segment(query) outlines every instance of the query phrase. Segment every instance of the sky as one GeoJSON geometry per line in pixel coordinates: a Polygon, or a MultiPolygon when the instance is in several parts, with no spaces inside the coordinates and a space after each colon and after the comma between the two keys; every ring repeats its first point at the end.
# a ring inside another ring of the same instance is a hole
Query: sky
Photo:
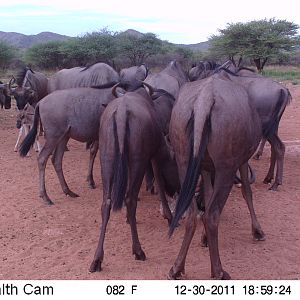
{"type": "Polygon", "coordinates": [[[81,36],[88,32],[98,31],[104,28],[117,32],[129,29],[134,29],[144,33],[151,32],[156,34],[160,39],[179,44],[192,44],[207,41],[210,36],[218,33],[218,29],[223,29],[230,23],[245,22],[267,18],[283,19],[300,25],[300,17],[299,0],[287,0],[281,1],[271,0],[204,0],[122,0],[99,0],[95,1],[83,0],[79,1],[75,0],[0,0],[0,31],[28,34],[35,34],[45,31],[49,31],[70,36],[81,36]]]}

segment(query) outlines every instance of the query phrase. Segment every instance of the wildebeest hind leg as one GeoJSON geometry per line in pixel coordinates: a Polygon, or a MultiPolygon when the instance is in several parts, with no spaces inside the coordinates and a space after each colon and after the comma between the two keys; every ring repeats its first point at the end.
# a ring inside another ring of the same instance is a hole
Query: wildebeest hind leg
{"type": "Polygon", "coordinates": [[[194,235],[197,225],[197,206],[195,202],[195,200],[194,199],[188,211],[188,215],[186,219],[185,232],[184,237],[179,254],[178,255],[174,264],[170,270],[168,276],[169,279],[180,279],[181,277],[185,272],[185,264],[186,258],[190,244],[194,235]]]}
{"type": "Polygon", "coordinates": [[[101,226],[99,239],[96,251],[92,262],[89,269],[90,272],[96,272],[96,271],[100,272],[102,268],[102,264],[104,256],[104,242],[107,225],[110,217],[111,207],[112,203],[111,198],[112,183],[113,179],[114,167],[114,159],[109,159],[106,157],[101,157],[101,161],[103,190],[103,199],[101,209],[102,222],[101,226]]]}
{"type": "Polygon", "coordinates": [[[221,213],[223,209],[229,194],[232,188],[236,171],[235,171],[220,169],[222,170],[216,170],[213,193],[208,205],[205,208],[205,212],[203,217],[203,221],[205,228],[209,248],[211,264],[211,276],[216,279],[230,279],[230,275],[225,271],[223,270],[220,258],[218,244],[218,227],[221,213]]]}
{"type": "Polygon", "coordinates": [[[242,165],[239,170],[240,170],[242,186],[242,192],[244,199],[245,199],[250,213],[252,225],[252,234],[254,239],[257,240],[261,241],[265,240],[265,235],[258,221],[254,210],[253,203],[252,192],[248,177],[248,165],[247,163],[243,165],[242,165]]]}
{"type": "Polygon", "coordinates": [[[136,211],[137,205],[138,195],[143,179],[145,173],[146,165],[142,165],[137,162],[132,162],[131,164],[129,176],[129,186],[127,196],[125,201],[127,210],[127,219],[129,223],[131,228],[132,242],[132,251],[135,256],[135,260],[145,260],[146,256],[141,246],[138,236],[137,228],[136,223],[136,211]]]}
{"type": "Polygon", "coordinates": [[[52,163],[53,165],[59,180],[61,186],[64,193],[72,198],[79,197],[78,195],[70,190],[65,180],[62,168],[62,161],[66,146],[69,139],[69,138],[66,134],[60,141],[55,150],[52,156],[52,163]]]}
{"type": "Polygon", "coordinates": [[[39,190],[40,196],[46,203],[50,205],[54,204],[51,200],[47,194],[45,184],[45,170],[47,162],[49,157],[53,151],[56,145],[56,141],[48,139],[46,141],[44,146],[39,154],[38,158],[39,178],[39,190]]]}

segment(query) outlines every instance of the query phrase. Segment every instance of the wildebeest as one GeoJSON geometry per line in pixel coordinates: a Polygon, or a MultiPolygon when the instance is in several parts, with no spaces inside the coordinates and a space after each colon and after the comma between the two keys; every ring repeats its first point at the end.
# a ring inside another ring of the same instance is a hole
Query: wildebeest
{"type": "MultiPolygon", "coordinates": [[[[278,136],[278,129],[280,120],[285,109],[291,100],[291,96],[289,90],[279,83],[274,81],[271,79],[256,73],[250,69],[242,67],[236,67],[229,61],[224,64],[226,64],[226,68],[219,67],[219,71],[223,72],[227,71],[227,77],[234,82],[243,86],[247,90],[250,99],[259,114],[263,130],[263,139],[266,139],[271,145],[271,157],[269,170],[264,180],[264,183],[271,183],[274,178],[275,165],[277,166],[275,179],[269,190],[277,190],[278,186],[282,184],[283,172],[283,165],[285,149],[285,145],[278,136]],[[234,72],[228,72],[227,69],[234,72]],[[272,127],[268,126],[272,123],[272,127]],[[272,118],[273,122],[270,122],[272,118]]],[[[216,71],[213,69],[205,75],[209,75],[216,71]]],[[[202,78],[201,72],[199,77],[202,78]]],[[[218,67],[216,69],[218,72],[218,67]]]]}
{"type": "Polygon", "coordinates": [[[108,65],[104,63],[97,63],[90,66],[84,67],[76,67],[68,69],[63,69],[59,71],[53,75],[49,78],[48,87],[48,92],[50,93],[57,90],[61,90],[66,89],[80,87],[88,87],[97,86],[113,82],[119,82],[119,75],[113,68],[108,65]]]}
{"type": "MultiPolygon", "coordinates": [[[[20,147],[20,155],[25,156],[34,142],[37,132],[37,126],[40,119],[45,133],[45,143],[38,157],[39,176],[40,188],[40,197],[48,204],[53,204],[46,191],[45,184],[45,169],[48,158],[52,153],[52,162],[64,193],[72,197],[79,196],[70,190],[65,180],[62,169],[62,160],[68,140],[71,138],[81,142],[91,143],[98,140],[100,118],[106,104],[111,101],[114,97],[111,92],[111,86],[104,89],[105,85],[100,88],[76,88],[56,91],[48,95],[36,105],[33,126],[29,133],[25,138],[20,147]]],[[[94,185],[94,181],[91,176],[89,185],[94,185]]]]}
{"type": "Polygon", "coordinates": [[[163,70],[158,73],[149,73],[149,74],[145,80],[145,82],[158,89],[162,89],[168,92],[175,97],[175,100],[177,98],[179,91],[180,87],[186,82],[188,81],[188,78],[179,62],[175,60],[169,63],[163,70]]]}
{"type": "Polygon", "coordinates": [[[47,87],[48,81],[47,77],[43,74],[39,72],[34,71],[26,66],[17,74],[16,79],[14,77],[10,80],[9,87],[11,95],[13,95],[16,101],[17,106],[18,110],[22,110],[25,107],[26,103],[30,103],[31,105],[35,106],[38,101],[39,101],[47,95],[47,87]],[[17,87],[13,88],[12,85],[16,82],[17,87]]]}
{"type": "MultiPolygon", "coordinates": [[[[189,80],[181,65],[178,61],[174,60],[167,65],[164,69],[157,73],[149,73],[144,81],[149,84],[153,87],[157,89],[161,89],[166,91],[170,94],[176,99],[178,95],[180,89],[183,84],[189,80]]],[[[152,192],[150,193],[154,193],[154,182],[153,171],[149,165],[146,172],[146,188],[152,192]]]]}
{"type": "Polygon", "coordinates": [[[9,89],[7,84],[4,84],[1,80],[0,83],[0,105],[2,110],[4,106],[5,109],[10,109],[11,107],[11,98],[9,94],[9,89]]]}
{"type": "Polygon", "coordinates": [[[173,109],[170,124],[170,139],[175,153],[181,185],[181,189],[176,206],[175,214],[170,227],[170,235],[173,232],[179,220],[185,211],[189,208],[185,234],[179,255],[169,273],[169,277],[174,279],[180,277],[184,271],[187,252],[196,228],[197,221],[196,216],[198,207],[205,211],[202,217],[205,228],[211,261],[211,274],[214,279],[226,279],[230,278],[229,274],[223,270],[219,256],[218,243],[218,226],[221,213],[233,185],[236,172],[240,171],[242,183],[242,192],[250,210],[252,222],[252,232],[255,239],[264,239],[264,234],[258,222],[253,208],[251,188],[248,179],[248,173],[247,162],[256,150],[261,137],[261,127],[257,111],[252,105],[245,89],[229,80],[218,75],[214,75],[206,79],[185,84],[182,88],[173,109]],[[202,198],[197,197],[197,204],[194,197],[196,186],[201,175],[202,198]]]}
{"type": "MultiPolygon", "coordinates": [[[[18,137],[14,150],[17,152],[20,139],[23,133],[24,133],[25,137],[29,132],[29,131],[33,124],[34,116],[34,112],[35,108],[27,102],[23,110],[19,111],[18,115],[17,116],[17,122],[16,126],[19,130],[20,129],[18,137]]],[[[37,135],[36,140],[34,147],[35,147],[35,151],[40,152],[41,148],[40,144],[38,140],[38,136],[37,135]]]]}
{"type": "MultiPolygon", "coordinates": [[[[171,157],[162,130],[165,124],[160,124],[152,99],[144,88],[140,88],[135,92],[129,92],[109,103],[102,116],[99,135],[101,170],[103,186],[103,200],[101,210],[102,218],[102,222],[99,240],[94,259],[90,267],[90,272],[101,271],[104,254],[103,247],[106,229],[110,215],[111,207],[114,210],[120,210],[125,201],[127,209],[127,219],[131,227],[132,243],[132,250],[137,260],[145,260],[146,257],[139,240],[136,224],[136,211],[138,195],[146,169],[151,160],[165,216],[171,221],[172,217],[165,195],[165,191],[172,196],[179,188],[179,182],[176,163],[171,157]]],[[[169,96],[166,94],[161,94],[156,101],[165,101],[164,98],[169,96]]],[[[169,110],[169,114],[165,117],[170,120],[171,110],[169,110]]]]}

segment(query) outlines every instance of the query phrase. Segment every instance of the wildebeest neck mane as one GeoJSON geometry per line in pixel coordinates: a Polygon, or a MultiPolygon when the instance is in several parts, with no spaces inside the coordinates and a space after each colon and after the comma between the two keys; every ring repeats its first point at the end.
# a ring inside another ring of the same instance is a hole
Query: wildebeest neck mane
{"type": "Polygon", "coordinates": [[[100,61],[98,62],[97,62],[90,64],[85,67],[84,66],[82,70],[79,71],[82,72],[87,70],[96,64],[101,63],[105,63],[100,61]]]}
{"type": "Polygon", "coordinates": [[[116,84],[119,82],[113,81],[112,82],[106,83],[102,85],[91,86],[91,88],[98,89],[102,89],[111,88],[116,84]]]}
{"type": "Polygon", "coordinates": [[[23,85],[25,77],[26,77],[27,72],[30,72],[34,74],[34,72],[31,68],[27,67],[25,67],[21,69],[16,76],[16,82],[19,87],[21,87],[23,85]]]}

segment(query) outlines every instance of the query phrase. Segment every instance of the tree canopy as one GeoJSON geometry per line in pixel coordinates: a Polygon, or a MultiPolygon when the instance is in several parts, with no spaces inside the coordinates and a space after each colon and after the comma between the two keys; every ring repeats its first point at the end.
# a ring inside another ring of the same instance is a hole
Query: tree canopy
{"type": "Polygon", "coordinates": [[[8,67],[11,61],[15,58],[16,54],[16,49],[15,49],[4,41],[0,41],[0,68],[4,69],[8,67]]]}
{"type": "Polygon", "coordinates": [[[297,31],[299,26],[291,22],[284,20],[277,20],[273,18],[268,20],[266,19],[244,23],[229,24],[225,29],[219,29],[220,35],[214,35],[209,39],[210,45],[210,51],[217,57],[227,57],[232,60],[247,58],[251,59],[255,64],[258,70],[261,71],[268,60],[281,56],[293,50],[295,45],[299,44],[299,36],[297,36],[297,31]]]}

